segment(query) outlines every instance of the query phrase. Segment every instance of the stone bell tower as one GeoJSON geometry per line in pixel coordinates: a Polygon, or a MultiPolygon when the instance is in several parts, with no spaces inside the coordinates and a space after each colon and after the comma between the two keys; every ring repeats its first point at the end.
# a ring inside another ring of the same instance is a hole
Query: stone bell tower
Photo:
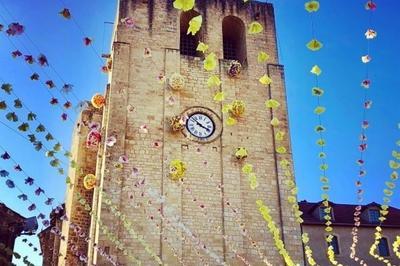
{"type": "MultiPolygon", "coordinates": [[[[261,199],[271,208],[273,218],[279,228],[287,250],[296,262],[304,264],[300,228],[296,223],[287,199],[289,194],[284,184],[285,178],[277,163],[281,155],[275,152],[274,133],[270,123],[272,115],[280,119],[288,131],[283,66],[278,63],[274,12],[272,4],[255,2],[244,3],[240,0],[198,0],[194,10],[182,12],[173,8],[172,1],[134,0],[120,0],[112,48],[112,68],[102,115],[102,140],[95,160],[78,160],[78,164],[96,173],[99,187],[86,197],[98,219],[80,215],[85,212],[71,193],[69,199],[71,221],[79,224],[83,216],[82,226],[90,237],[90,241],[79,246],[86,251],[90,263],[109,265],[108,261],[96,251],[101,245],[102,251],[123,265],[133,265],[130,255],[141,261],[143,265],[157,265],[156,260],[150,256],[152,250],[166,265],[179,265],[180,257],[186,265],[220,265],[224,261],[230,265],[244,265],[239,257],[245,258],[253,265],[264,265],[254,245],[258,248],[273,265],[284,265],[265,223],[258,211],[256,200],[261,199]],[[227,126],[228,114],[222,112],[223,104],[242,99],[246,104],[246,111],[234,126],[227,126]],[[218,64],[212,73],[204,71],[202,54],[195,50],[199,41],[209,44],[209,51],[217,54],[218,64]],[[172,132],[168,119],[177,115],[194,116],[196,122],[192,128],[185,125],[181,132],[172,132]],[[176,159],[186,162],[187,168],[183,184],[170,178],[170,162],[176,159]],[[251,190],[247,177],[241,170],[244,163],[253,164],[259,185],[257,189],[251,190]],[[202,30],[194,36],[187,36],[188,22],[200,13],[203,18],[202,30]],[[177,73],[183,77],[184,85],[180,90],[172,90],[169,85],[170,77],[177,73]],[[228,69],[233,59],[239,61],[243,68],[237,77],[228,76],[228,69]],[[248,34],[248,24],[256,20],[264,26],[264,32],[256,35],[248,34]],[[265,101],[272,98],[278,100],[282,107],[278,112],[265,109],[265,101]],[[216,75],[223,81],[219,88],[209,88],[206,83],[211,73],[216,75]],[[250,154],[244,161],[238,161],[234,155],[237,147],[245,147],[250,154]],[[256,57],[261,50],[271,55],[268,63],[259,64],[256,57]],[[274,82],[266,88],[257,80],[265,74],[269,75],[274,82]],[[225,100],[221,103],[212,99],[218,90],[225,92],[225,100]],[[158,200],[148,195],[150,190],[164,196],[158,200]],[[200,134],[204,126],[210,129],[200,134]],[[202,128],[195,128],[200,120],[202,128]],[[174,221],[180,224],[174,230],[174,221]],[[242,232],[244,226],[246,230],[247,238],[242,232]],[[110,229],[108,233],[103,230],[104,226],[110,229]],[[115,237],[110,239],[110,231],[115,237]]],[[[77,179],[85,172],[70,174],[77,179]]],[[[74,257],[66,255],[67,266],[74,257]]],[[[74,190],[81,185],[76,180],[74,190]]],[[[287,157],[291,159],[290,148],[287,157]]]]}

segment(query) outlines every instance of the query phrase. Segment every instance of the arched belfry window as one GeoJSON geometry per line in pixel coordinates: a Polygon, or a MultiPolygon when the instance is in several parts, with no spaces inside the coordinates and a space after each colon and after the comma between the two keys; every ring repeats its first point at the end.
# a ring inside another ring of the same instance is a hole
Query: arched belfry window
{"type": "Polygon", "coordinates": [[[222,25],[223,35],[223,43],[224,59],[233,60],[238,60],[242,65],[246,63],[247,59],[246,42],[246,37],[245,33],[246,31],[245,26],[243,22],[240,18],[233,16],[228,16],[223,19],[222,25]]]}
{"type": "Polygon", "coordinates": [[[199,13],[193,10],[191,10],[186,12],[182,12],[180,19],[180,54],[184,55],[193,56],[200,56],[199,52],[196,49],[200,40],[201,40],[201,30],[194,35],[190,34],[188,35],[187,33],[189,25],[190,20],[194,17],[200,15],[199,13]]]}

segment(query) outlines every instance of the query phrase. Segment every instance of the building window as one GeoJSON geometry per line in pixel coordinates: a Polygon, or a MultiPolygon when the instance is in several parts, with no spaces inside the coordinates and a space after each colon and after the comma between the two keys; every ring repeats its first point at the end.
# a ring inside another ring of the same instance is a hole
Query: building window
{"type": "Polygon", "coordinates": [[[194,35],[190,34],[188,36],[187,31],[189,26],[189,22],[192,18],[197,16],[201,14],[193,10],[190,10],[190,11],[182,13],[180,19],[180,55],[195,56],[199,58],[200,54],[196,49],[200,40],[201,40],[200,35],[201,37],[201,30],[194,35]]]}
{"type": "Polygon", "coordinates": [[[368,211],[369,217],[369,221],[372,223],[379,223],[380,214],[379,210],[375,209],[369,209],[368,211]]]}
{"type": "Polygon", "coordinates": [[[333,248],[333,250],[336,255],[340,254],[339,246],[339,242],[337,236],[333,236],[332,241],[330,244],[333,248]]]}
{"type": "Polygon", "coordinates": [[[387,239],[385,238],[381,238],[379,243],[378,245],[378,249],[379,255],[383,257],[387,257],[390,256],[389,252],[389,248],[387,239]]]}
{"type": "Polygon", "coordinates": [[[228,16],[223,19],[222,25],[223,31],[223,45],[224,59],[233,60],[237,60],[243,65],[247,63],[247,59],[245,26],[242,20],[234,16],[228,16]]]}

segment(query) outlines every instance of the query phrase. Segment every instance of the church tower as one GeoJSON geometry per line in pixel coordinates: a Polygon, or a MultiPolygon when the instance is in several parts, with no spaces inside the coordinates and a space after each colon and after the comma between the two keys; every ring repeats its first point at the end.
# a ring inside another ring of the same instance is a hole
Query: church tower
{"type": "MultiPolygon", "coordinates": [[[[75,133],[73,153],[78,167],[70,170],[72,187],[67,194],[66,210],[70,217],[70,222],[80,226],[76,231],[64,223],[63,232],[66,240],[61,249],[60,265],[79,265],[78,251],[87,256],[90,264],[110,265],[110,261],[118,261],[119,265],[135,265],[138,259],[144,265],[157,265],[157,257],[166,265],[178,265],[182,262],[186,265],[245,265],[244,259],[252,265],[263,265],[263,255],[273,265],[284,265],[265,222],[257,209],[256,200],[261,199],[271,208],[273,218],[281,232],[281,236],[290,255],[298,263],[304,264],[300,227],[296,222],[288,200],[289,192],[285,186],[285,177],[277,162],[282,155],[277,154],[273,128],[270,123],[272,117],[278,117],[287,132],[288,126],[283,67],[278,60],[274,12],[272,4],[238,0],[198,0],[194,10],[182,12],[173,8],[173,1],[135,0],[120,0],[112,46],[110,80],[105,94],[106,102],[101,114],[92,108],[84,111],[79,121],[80,131],[75,133]],[[246,111],[235,125],[227,125],[229,113],[223,112],[223,105],[241,99],[246,105],[246,111]],[[210,73],[203,69],[204,55],[195,49],[200,41],[209,45],[209,51],[217,55],[217,67],[210,73]],[[90,125],[97,121],[102,140],[95,152],[85,144],[90,125]],[[171,178],[171,162],[175,161],[187,164],[183,182],[171,178]],[[202,30],[193,37],[186,34],[190,19],[202,14],[203,21],[202,30]],[[258,189],[251,189],[248,178],[241,170],[245,163],[252,164],[258,180],[258,189]],[[83,189],[83,177],[93,173],[97,178],[97,187],[91,191],[83,189]],[[254,35],[248,34],[248,24],[257,20],[265,28],[261,34],[254,35]],[[233,78],[228,72],[233,59],[242,64],[241,73],[233,78]],[[278,100],[283,108],[271,111],[265,107],[265,101],[272,98],[278,100]],[[209,88],[206,83],[211,74],[218,76],[222,82],[219,87],[209,88]],[[240,147],[246,148],[249,156],[243,160],[235,159],[235,151],[240,147]],[[182,119],[181,127],[174,131],[169,124],[175,115],[182,119]],[[266,73],[274,81],[267,87],[260,84],[258,79],[266,73]],[[270,55],[268,62],[261,64],[256,61],[260,50],[270,55]],[[216,91],[225,92],[223,103],[213,100],[216,91]],[[178,90],[170,87],[173,79],[180,86],[178,90]],[[90,203],[90,208],[84,207],[85,203],[90,203]],[[86,240],[78,235],[87,236],[86,240]]],[[[287,157],[291,160],[290,148],[287,157]]],[[[285,147],[291,147],[288,140],[285,147]]]]}

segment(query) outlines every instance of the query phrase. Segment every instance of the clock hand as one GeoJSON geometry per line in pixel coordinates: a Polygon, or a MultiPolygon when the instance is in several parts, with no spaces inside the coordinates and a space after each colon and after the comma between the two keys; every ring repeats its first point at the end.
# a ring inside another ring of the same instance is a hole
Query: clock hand
{"type": "Polygon", "coordinates": [[[200,123],[197,121],[196,120],[197,125],[201,127],[207,131],[207,132],[211,132],[209,131],[211,130],[205,127],[200,123]]]}

